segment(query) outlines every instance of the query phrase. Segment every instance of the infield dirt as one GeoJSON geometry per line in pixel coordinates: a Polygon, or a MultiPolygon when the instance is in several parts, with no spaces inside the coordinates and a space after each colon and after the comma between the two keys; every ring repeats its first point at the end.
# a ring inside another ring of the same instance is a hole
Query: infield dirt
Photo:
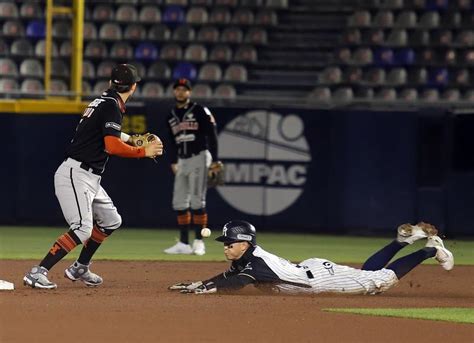
{"type": "Polygon", "coordinates": [[[474,266],[456,266],[450,273],[434,265],[421,266],[402,279],[396,287],[381,295],[373,296],[333,295],[292,296],[265,294],[251,287],[232,295],[184,295],[166,290],[169,285],[180,281],[205,279],[226,270],[227,262],[162,262],[96,261],[91,269],[104,277],[104,284],[97,288],[88,288],[78,282],[74,283],[62,277],[70,261],[61,261],[50,273],[50,279],[58,284],[58,288],[52,291],[31,289],[22,285],[23,274],[37,261],[0,260],[0,278],[15,283],[15,291],[0,291],[0,342],[82,342],[306,342],[381,342],[385,343],[400,342],[432,343],[439,342],[474,342],[474,325],[435,321],[366,316],[323,312],[323,308],[356,307],[474,307],[474,266]]]}

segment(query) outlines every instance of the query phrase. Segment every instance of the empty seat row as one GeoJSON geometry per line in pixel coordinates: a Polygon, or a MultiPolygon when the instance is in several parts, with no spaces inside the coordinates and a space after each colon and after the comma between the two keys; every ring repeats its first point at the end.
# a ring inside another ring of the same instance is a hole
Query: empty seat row
{"type": "Polygon", "coordinates": [[[350,29],[343,34],[342,41],[344,44],[353,45],[359,45],[363,44],[374,45],[400,46],[419,45],[434,45],[447,46],[454,45],[464,47],[474,46],[474,30],[470,29],[457,30],[439,29],[434,31],[420,30],[414,30],[396,29],[387,31],[379,29],[372,29],[363,33],[358,29],[350,29]]]}
{"type": "Polygon", "coordinates": [[[455,88],[452,88],[441,91],[435,88],[430,88],[418,90],[417,88],[409,88],[397,89],[390,87],[384,87],[379,89],[367,88],[359,90],[355,90],[351,87],[339,87],[335,89],[331,89],[328,87],[317,87],[309,93],[307,98],[309,102],[344,101],[350,101],[358,99],[371,99],[387,101],[415,101],[419,100],[424,101],[436,101],[440,100],[445,101],[474,101],[474,89],[469,89],[465,91],[461,91],[455,88]]]}
{"type": "Polygon", "coordinates": [[[399,49],[383,48],[376,48],[374,49],[362,47],[355,49],[344,47],[336,51],[335,59],[339,64],[356,65],[378,65],[382,66],[397,65],[408,66],[418,64],[424,65],[439,64],[443,64],[452,65],[456,63],[460,65],[474,66],[474,48],[466,49],[444,48],[446,49],[426,48],[422,49],[404,48],[399,49]]]}
{"type": "Polygon", "coordinates": [[[396,9],[411,8],[416,9],[439,10],[460,9],[464,9],[466,10],[474,8],[474,1],[470,0],[360,0],[359,3],[361,8],[366,8],[368,9],[372,8],[377,9],[381,8],[390,9],[396,9]]]}
{"type": "Polygon", "coordinates": [[[428,11],[418,14],[414,11],[410,10],[402,11],[397,14],[391,11],[386,10],[377,12],[373,16],[368,10],[360,10],[353,13],[348,20],[348,26],[357,27],[383,27],[387,28],[391,27],[406,28],[413,28],[417,27],[424,28],[437,28],[441,26],[450,27],[470,26],[473,22],[472,13],[467,12],[462,14],[455,11],[446,13],[435,11],[428,11]]]}
{"type": "Polygon", "coordinates": [[[442,67],[426,69],[427,68],[418,68],[410,69],[399,67],[386,70],[382,68],[369,68],[365,69],[359,68],[348,68],[343,71],[338,67],[327,67],[321,73],[318,81],[322,84],[339,84],[343,83],[356,84],[385,85],[383,84],[394,85],[414,84],[438,86],[442,87],[448,85],[465,86],[469,86],[474,79],[474,73],[470,70],[465,68],[457,69],[451,69],[442,67]]]}

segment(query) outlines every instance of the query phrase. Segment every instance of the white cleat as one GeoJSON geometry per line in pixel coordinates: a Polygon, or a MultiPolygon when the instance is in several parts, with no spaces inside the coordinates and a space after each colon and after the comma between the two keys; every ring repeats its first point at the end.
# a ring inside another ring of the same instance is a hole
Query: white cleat
{"type": "Polygon", "coordinates": [[[425,238],[437,235],[438,231],[432,224],[421,222],[415,225],[407,224],[403,224],[398,227],[397,232],[397,242],[412,244],[416,241],[425,238]]]}
{"type": "Polygon", "coordinates": [[[197,255],[201,256],[205,254],[205,245],[203,241],[204,240],[195,239],[193,242],[192,249],[194,254],[197,255]]]}
{"type": "Polygon", "coordinates": [[[432,247],[437,249],[437,253],[434,257],[445,270],[449,270],[453,269],[454,265],[454,258],[452,253],[447,249],[445,247],[442,240],[439,236],[428,237],[425,247],[432,247]]]}
{"type": "Polygon", "coordinates": [[[170,254],[192,254],[193,252],[193,250],[189,244],[186,244],[181,242],[177,242],[176,244],[169,248],[164,250],[165,253],[170,254]]]}

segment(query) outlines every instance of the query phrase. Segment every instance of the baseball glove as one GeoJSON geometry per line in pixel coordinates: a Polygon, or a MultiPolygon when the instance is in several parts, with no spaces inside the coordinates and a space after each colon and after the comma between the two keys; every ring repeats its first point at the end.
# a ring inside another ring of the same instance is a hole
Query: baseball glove
{"type": "Polygon", "coordinates": [[[132,135],[130,139],[133,146],[138,147],[144,147],[146,146],[153,141],[158,140],[156,141],[161,141],[157,135],[149,133],[144,133],[146,134],[138,134],[132,135]]]}
{"type": "Polygon", "coordinates": [[[217,186],[224,185],[225,181],[225,173],[224,164],[220,161],[215,161],[217,162],[213,162],[209,168],[208,173],[208,188],[216,187],[217,186]]]}

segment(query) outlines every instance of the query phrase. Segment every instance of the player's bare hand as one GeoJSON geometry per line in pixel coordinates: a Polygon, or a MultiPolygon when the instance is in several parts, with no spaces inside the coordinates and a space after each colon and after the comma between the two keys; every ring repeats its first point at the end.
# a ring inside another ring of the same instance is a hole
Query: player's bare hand
{"type": "Polygon", "coordinates": [[[145,151],[145,156],[150,158],[154,158],[163,154],[163,145],[161,141],[159,140],[155,140],[151,142],[148,145],[144,147],[145,151]]]}
{"type": "Polygon", "coordinates": [[[178,167],[177,163],[173,163],[172,165],[171,163],[171,169],[174,175],[175,174],[176,174],[178,170],[178,167]]]}

